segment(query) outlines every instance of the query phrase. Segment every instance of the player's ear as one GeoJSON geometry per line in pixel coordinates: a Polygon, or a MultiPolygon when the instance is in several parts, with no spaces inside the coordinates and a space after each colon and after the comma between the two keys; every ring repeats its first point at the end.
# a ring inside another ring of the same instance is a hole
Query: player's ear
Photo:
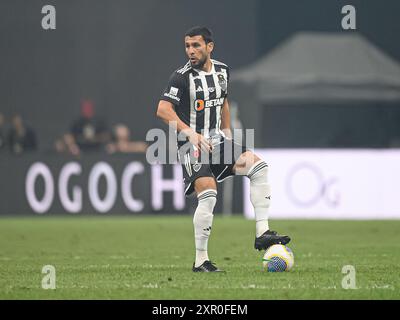
{"type": "Polygon", "coordinates": [[[214,48],[214,42],[209,42],[207,45],[207,49],[210,54],[213,50],[214,48]]]}

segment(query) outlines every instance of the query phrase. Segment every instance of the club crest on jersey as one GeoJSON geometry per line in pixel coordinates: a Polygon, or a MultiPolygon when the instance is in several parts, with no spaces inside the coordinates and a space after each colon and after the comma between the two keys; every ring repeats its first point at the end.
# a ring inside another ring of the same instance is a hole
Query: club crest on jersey
{"type": "Polygon", "coordinates": [[[171,86],[169,94],[174,95],[172,96],[177,96],[179,89],[175,87],[171,86]]]}
{"type": "Polygon", "coordinates": [[[175,87],[171,86],[170,89],[169,93],[164,93],[164,96],[168,97],[175,100],[179,102],[180,100],[181,99],[177,96],[178,94],[179,89],[175,87]]]}
{"type": "Polygon", "coordinates": [[[227,82],[223,74],[219,74],[217,75],[218,79],[218,82],[222,90],[225,91],[227,90],[227,82]]]}
{"type": "Polygon", "coordinates": [[[197,162],[193,165],[193,169],[196,173],[197,172],[201,169],[202,164],[197,162]]]}

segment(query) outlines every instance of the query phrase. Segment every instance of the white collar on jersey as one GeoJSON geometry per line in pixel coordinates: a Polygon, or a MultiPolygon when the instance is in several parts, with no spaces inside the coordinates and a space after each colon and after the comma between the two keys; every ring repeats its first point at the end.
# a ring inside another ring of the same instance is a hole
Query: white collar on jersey
{"type": "Polygon", "coordinates": [[[210,72],[207,72],[199,69],[193,68],[195,71],[199,73],[199,75],[209,75],[215,73],[215,66],[213,61],[211,60],[212,67],[211,68],[210,72]]]}

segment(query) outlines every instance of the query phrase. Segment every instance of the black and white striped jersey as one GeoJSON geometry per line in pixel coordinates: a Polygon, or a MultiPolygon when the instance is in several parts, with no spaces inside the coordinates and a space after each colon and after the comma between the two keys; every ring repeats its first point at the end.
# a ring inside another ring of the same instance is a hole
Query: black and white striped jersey
{"type": "Polygon", "coordinates": [[[229,69],[227,65],[212,59],[212,68],[210,72],[207,72],[191,67],[190,61],[171,75],[167,86],[160,99],[171,102],[175,106],[175,110],[178,116],[182,121],[193,129],[207,138],[216,135],[224,135],[220,129],[222,107],[228,93],[229,69]]]}

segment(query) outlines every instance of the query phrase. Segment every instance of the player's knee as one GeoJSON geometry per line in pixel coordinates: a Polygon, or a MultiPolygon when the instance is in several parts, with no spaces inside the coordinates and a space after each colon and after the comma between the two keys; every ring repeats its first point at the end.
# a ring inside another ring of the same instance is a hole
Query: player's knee
{"type": "Polygon", "coordinates": [[[201,177],[197,178],[194,182],[194,188],[199,197],[200,195],[206,191],[210,190],[210,189],[215,191],[217,187],[215,179],[213,177],[205,176],[206,177],[201,177]]]}
{"type": "Polygon", "coordinates": [[[247,152],[242,153],[238,159],[235,163],[234,170],[237,175],[245,175],[249,172],[249,168],[251,169],[253,165],[254,164],[261,160],[257,155],[250,151],[245,151],[247,152]]]}

